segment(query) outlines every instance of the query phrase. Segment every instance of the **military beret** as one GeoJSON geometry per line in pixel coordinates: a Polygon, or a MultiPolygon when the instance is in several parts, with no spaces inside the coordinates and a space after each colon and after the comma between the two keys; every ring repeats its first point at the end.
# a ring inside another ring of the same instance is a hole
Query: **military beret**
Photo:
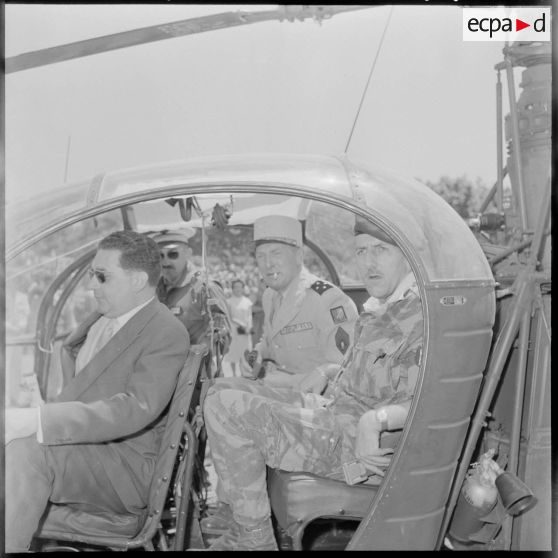
{"type": "Polygon", "coordinates": [[[372,236],[389,244],[396,245],[395,241],[390,237],[382,230],[378,227],[369,221],[357,215],[355,219],[354,232],[355,237],[360,234],[367,234],[372,236]]]}
{"type": "Polygon", "coordinates": [[[179,243],[188,244],[189,239],[194,236],[195,232],[193,228],[188,227],[183,229],[175,230],[164,230],[157,233],[152,236],[153,240],[158,244],[162,244],[179,243]]]}
{"type": "Polygon", "coordinates": [[[254,241],[256,246],[268,242],[278,242],[297,247],[302,247],[302,224],[296,219],[291,217],[279,215],[268,215],[257,219],[254,223],[254,241]]]}

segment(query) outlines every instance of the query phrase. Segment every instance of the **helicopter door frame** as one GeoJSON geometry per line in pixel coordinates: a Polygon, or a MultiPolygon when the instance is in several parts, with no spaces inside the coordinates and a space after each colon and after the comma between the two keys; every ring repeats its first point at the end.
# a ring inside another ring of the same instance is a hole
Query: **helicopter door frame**
{"type": "Polygon", "coordinates": [[[76,286],[86,273],[89,262],[93,259],[96,249],[92,249],[73,262],[54,279],[43,296],[38,310],[36,328],[36,349],[34,361],[34,367],[39,387],[40,394],[43,400],[47,401],[48,394],[49,376],[48,372],[54,348],[54,342],[66,336],[67,332],[56,336],[56,327],[64,307],[68,299],[75,290],[76,286]],[[67,284],[63,287],[59,298],[54,305],[53,301],[55,295],[72,274],[74,275],[67,284]]]}

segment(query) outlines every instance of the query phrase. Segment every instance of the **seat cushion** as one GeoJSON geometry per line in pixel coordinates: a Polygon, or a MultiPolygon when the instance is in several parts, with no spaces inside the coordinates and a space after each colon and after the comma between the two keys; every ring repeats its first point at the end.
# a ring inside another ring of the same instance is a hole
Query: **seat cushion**
{"type": "Polygon", "coordinates": [[[73,506],[61,505],[50,505],[41,528],[41,537],[49,537],[56,538],[57,533],[64,540],[83,541],[95,538],[121,538],[126,539],[134,537],[139,531],[144,522],[144,517],[129,514],[125,515],[105,513],[93,513],[77,509],[73,506]]]}
{"type": "Polygon", "coordinates": [[[273,469],[268,469],[268,491],[273,512],[280,526],[288,532],[292,532],[292,528],[309,522],[318,517],[340,517],[361,519],[365,515],[376,492],[378,487],[367,484],[355,485],[348,485],[344,482],[321,477],[307,473],[297,472],[289,472],[273,469]]]}

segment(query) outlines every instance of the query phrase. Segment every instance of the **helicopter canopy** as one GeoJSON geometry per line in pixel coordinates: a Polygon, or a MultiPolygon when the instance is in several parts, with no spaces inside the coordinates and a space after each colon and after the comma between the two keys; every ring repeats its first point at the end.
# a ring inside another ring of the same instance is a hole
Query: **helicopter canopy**
{"type": "MultiPolygon", "coordinates": [[[[489,265],[476,239],[460,216],[440,197],[418,181],[400,176],[385,169],[355,163],[344,157],[308,155],[232,155],[175,161],[159,165],[104,173],[90,180],[70,184],[36,199],[7,206],[6,237],[7,259],[38,239],[66,225],[111,209],[156,199],[159,205],[144,203],[137,230],[153,230],[176,227],[185,224],[177,220],[176,210],[171,214],[174,221],[170,223],[164,213],[163,199],[195,196],[207,207],[232,202],[233,212],[229,224],[250,224],[259,216],[271,213],[289,214],[304,222],[313,200],[326,201],[366,216],[392,236],[420,270],[426,282],[462,280],[493,280],[489,265]]],[[[202,222],[194,216],[190,226],[201,226],[202,222]]]]}

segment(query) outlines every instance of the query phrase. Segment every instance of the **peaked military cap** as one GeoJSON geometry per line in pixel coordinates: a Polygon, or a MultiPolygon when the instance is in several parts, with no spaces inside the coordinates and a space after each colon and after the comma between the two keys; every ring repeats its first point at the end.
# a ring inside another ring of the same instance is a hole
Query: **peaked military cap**
{"type": "Polygon", "coordinates": [[[157,233],[152,237],[158,245],[165,244],[174,244],[179,243],[188,244],[189,239],[194,236],[195,230],[190,227],[174,230],[164,230],[157,233]]]}
{"type": "Polygon", "coordinates": [[[297,247],[302,247],[302,224],[296,219],[291,217],[279,215],[268,215],[257,219],[254,223],[254,241],[256,246],[268,242],[278,242],[297,247]]]}

